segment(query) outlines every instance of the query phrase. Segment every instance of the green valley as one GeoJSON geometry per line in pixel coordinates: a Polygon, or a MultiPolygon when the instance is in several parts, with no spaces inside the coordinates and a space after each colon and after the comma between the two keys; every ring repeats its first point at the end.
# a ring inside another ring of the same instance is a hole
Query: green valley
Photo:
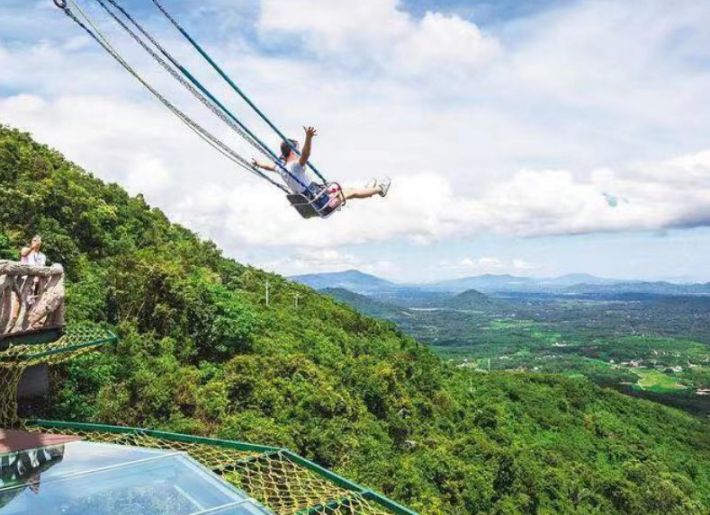
{"type": "MultiPolygon", "coordinates": [[[[492,293],[488,295],[470,291],[432,299],[430,293],[409,289],[411,302],[407,303],[407,291],[398,291],[398,310],[391,303],[389,311],[382,309],[381,297],[391,297],[391,292],[372,293],[371,305],[360,298],[357,307],[370,315],[392,321],[406,333],[430,345],[440,356],[461,367],[481,372],[505,370],[563,374],[572,377],[586,377],[601,386],[612,387],[627,394],[652,399],[705,417],[710,415],[710,296],[639,294],[576,295],[545,293],[492,293]]],[[[344,302],[351,303],[341,292],[327,292],[344,302]]]]}

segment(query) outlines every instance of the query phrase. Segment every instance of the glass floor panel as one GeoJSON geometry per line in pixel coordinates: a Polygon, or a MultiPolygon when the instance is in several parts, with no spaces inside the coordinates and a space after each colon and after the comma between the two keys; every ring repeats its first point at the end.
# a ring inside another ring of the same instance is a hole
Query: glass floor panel
{"type": "Polygon", "coordinates": [[[244,493],[225,482],[184,453],[101,443],[79,441],[32,450],[9,453],[0,456],[0,515],[36,514],[57,515],[114,515],[143,514],[147,515],[240,514],[267,514],[271,512],[259,506],[244,493]]]}

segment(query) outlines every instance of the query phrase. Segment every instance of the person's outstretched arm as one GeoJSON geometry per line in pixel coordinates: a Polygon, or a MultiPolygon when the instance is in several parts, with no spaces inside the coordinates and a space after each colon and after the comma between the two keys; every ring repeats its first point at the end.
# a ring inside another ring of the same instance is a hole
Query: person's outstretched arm
{"type": "Polygon", "coordinates": [[[313,137],[317,135],[317,130],[313,127],[304,127],[306,135],[304,144],[299,161],[300,166],[305,166],[309,159],[311,154],[312,145],[312,141],[313,137]]]}
{"type": "Polygon", "coordinates": [[[252,165],[256,167],[267,171],[276,172],[276,168],[273,164],[269,163],[262,163],[256,160],[257,159],[252,159],[252,165]]]}

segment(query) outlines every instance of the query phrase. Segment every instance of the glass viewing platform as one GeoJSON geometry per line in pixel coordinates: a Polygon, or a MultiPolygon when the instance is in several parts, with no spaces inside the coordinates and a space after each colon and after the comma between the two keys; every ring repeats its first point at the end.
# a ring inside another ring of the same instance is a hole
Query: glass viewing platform
{"type": "Polygon", "coordinates": [[[224,440],[142,429],[94,424],[38,420],[25,420],[21,431],[0,431],[0,515],[40,514],[47,515],[195,515],[200,514],[237,515],[260,514],[316,515],[416,515],[414,512],[371,490],[367,489],[285,449],[228,440],[224,440]]]}
{"type": "Polygon", "coordinates": [[[274,513],[260,506],[245,494],[220,478],[183,452],[82,441],[72,441],[39,448],[9,452],[0,457],[0,512],[4,515],[36,514],[53,515],[127,515],[131,514],[154,515],[170,514],[175,515],[220,514],[248,515],[274,513]]]}

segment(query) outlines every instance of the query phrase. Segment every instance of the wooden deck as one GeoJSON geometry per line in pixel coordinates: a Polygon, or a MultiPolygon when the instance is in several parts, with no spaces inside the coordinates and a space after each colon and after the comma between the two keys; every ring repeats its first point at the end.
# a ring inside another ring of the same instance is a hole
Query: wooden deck
{"type": "Polygon", "coordinates": [[[79,437],[50,434],[46,434],[12,430],[0,430],[0,454],[11,452],[34,449],[35,448],[55,445],[59,445],[70,442],[81,440],[79,437]]]}

